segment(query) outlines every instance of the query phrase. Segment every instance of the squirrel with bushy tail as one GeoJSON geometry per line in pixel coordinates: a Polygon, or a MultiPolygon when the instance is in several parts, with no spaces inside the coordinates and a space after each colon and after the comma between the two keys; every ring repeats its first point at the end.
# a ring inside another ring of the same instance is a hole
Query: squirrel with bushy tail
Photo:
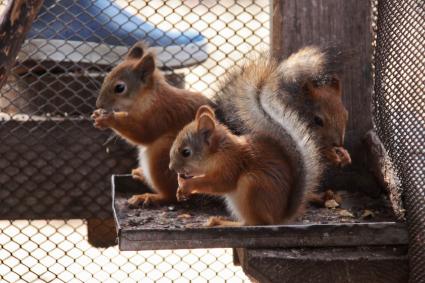
{"type": "Polygon", "coordinates": [[[334,47],[325,48],[314,46],[307,46],[294,53],[282,62],[278,62],[272,57],[267,54],[263,54],[243,65],[241,70],[237,70],[230,74],[220,90],[213,99],[216,105],[215,109],[218,119],[230,128],[234,133],[243,134],[251,132],[256,122],[251,115],[251,110],[261,105],[271,105],[295,111],[303,122],[315,136],[316,142],[324,161],[336,167],[342,167],[352,163],[348,152],[343,146],[346,126],[348,118],[348,113],[342,102],[342,89],[340,77],[342,72],[343,63],[348,60],[346,55],[334,47]],[[252,85],[253,81],[260,83],[255,88],[247,90],[245,86],[252,85]],[[272,95],[267,92],[271,85],[276,89],[272,95]],[[260,82],[260,76],[265,76],[260,82]]]}
{"type": "Polygon", "coordinates": [[[224,196],[230,210],[239,221],[231,221],[218,217],[209,218],[207,226],[263,225],[284,223],[291,220],[301,212],[309,194],[314,192],[320,183],[325,159],[338,166],[343,166],[351,162],[348,152],[342,147],[348,114],[342,103],[340,81],[334,69],[335,59],[330,52],[316,47],[306,47],[280,63],[267,55],[262,55],[254,60],[248,61],[241,69],[229,74],[223,83],[223,87],[215,98],[215,112],[211,107],[205,106],[199,108],[194,121],[188,125],[177,135],[170,152],[170,168],[178,173],[179,188],[177,192],[177,199],[183,200],[193,193],[207,194],[224,196]]]}

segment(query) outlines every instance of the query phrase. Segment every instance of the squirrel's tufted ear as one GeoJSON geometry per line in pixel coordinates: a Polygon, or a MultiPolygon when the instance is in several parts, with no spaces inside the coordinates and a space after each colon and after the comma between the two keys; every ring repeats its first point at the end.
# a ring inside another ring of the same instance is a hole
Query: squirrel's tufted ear
{"type": "Polygon", "coordinates": [[[150,53],[146,55],[135,64],[134,70],[138,75],[141,80],[145,80],[150,77],[153,73],[155,69],[155,61],[154,56],[150,53]]]}
{"type": "Polygon", "coordinates": [[[214,118],[209,114],[208,113],[204,113],[200,115],[200,116],[197,120],[197,130],[203,134],[204,140],[207,144],[211,144],[211,137],[213,132],[214,132],[216,125],[214,118]]]}
{"type": "Polygon", "coordinates": [[[126,59],[139,59],[143,57],[143,56],[146,52],[147,48],[147,46],[144,42],[140,41],[133,45],[133,46],[129,51],[127,55],[126,54],[126,59]]]}
{"type": "Polygon", "coordinates": [[[197,120],[199,119],[201,115],[205,113],[210,115],[211,117],[215,118],[215,114],[213,109],[209,106],[207,105],[203,105],[198,108],[195,118],[195,120],[197,120]]]}

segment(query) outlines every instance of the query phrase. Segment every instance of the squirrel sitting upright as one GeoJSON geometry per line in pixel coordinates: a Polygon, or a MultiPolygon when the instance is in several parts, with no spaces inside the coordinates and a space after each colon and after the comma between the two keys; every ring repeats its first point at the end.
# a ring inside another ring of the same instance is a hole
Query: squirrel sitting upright
{"type": "Polygon", "coordinates": [[[309,46],[298,51],[285,60],[279,63],[268,55],[264,54],[244,65],[240,71],[234,71],[224,83],[222,88],[213,99],[216,105],[216,113],[219,120],[230,128],[234,133],[241,134],[250,133],[255,123],[251,116],[251,109],[263,103],[269,103],[273,101],[277,107],[281,106],[296,112],[316,136],[317,144],[323,157],[334,165],[341,167],[351,163],[350,155],[343,147],[346,126],[348,114],[342,102],[342,94],[339,77],[342,58],[341,53],[333,49],[323,49],[313,46],[309,46]],[[267,89],[261,88],[253,90],[244,87],[265,71],[270,74],[262,83],[270,85],[277,85],[279,90],[270,95],[266,93],[267,89]],[[254,100],[249,91],[260,91],[254,100]]]}
{"type": "Polygon", "coordinates": [[[178,135],[170,152],[170,168],[178,173],[179,188],[177,192],[177,199],[181,201],[193,193],[200,193],[226,196],[227,206],[239,221],[231,221],[218,217],[211,217],[206,226],[272,225],[284,223],[295,216],[302,206],[306,193],[311,192],[318,185],[321,172],[321,168],[315,143],[306,126],[299,118],[296,113],[288,109],[273,106],[273,92],[277,90],[277,85],[268,85],[265,81],[270,74],[264,69],[262,74],[257,74],[257,80],[243,87],[253,99],[258,99],[258,91],[264,91],[267,97],[256,107],[252,107],[250,115],[256,123],[252,124],[251,133],[246,135],[238,136],[230,132],[227,127],[217,122],[214,115],[214,110],[207,106],[203,106],[198,110],[195,120],[184,128],[178,135]]]}
{"type": "Polygon", "coordinates": [[[136,195],[129,199],[128,203],[133,206],[141,204],[147,205],[152,204],[164,204],[176,201],[177,175],[168,168],[170,148],[178,132],[188,123],[194,119],[197,109],[202,105],[210,103],[209,99],[198,93],[176,88],[167,83],[162,73],[156,67],[154,57],[141,41],[131,48],[124,61],[115,67],[106,77],[101,88],[96,104],[97,109],[92,116],[95,126],[102,129],[110,128],[130,143],[139,147],[139,168],[133,170],[131,175],[147,184],[155,193],[147,193],[140,195],[136,195]]]}

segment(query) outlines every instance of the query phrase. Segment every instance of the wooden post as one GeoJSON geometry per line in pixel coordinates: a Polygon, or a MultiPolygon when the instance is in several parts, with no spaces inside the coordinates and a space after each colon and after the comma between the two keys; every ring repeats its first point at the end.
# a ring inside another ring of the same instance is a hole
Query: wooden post
{"type": "Polygon", "coordinates": [[[3,14],[0,19],[0,88],[3,86],[7,79],[8,72],[14,64],[17,55],[26,36],[27,32],[30,28],[34,19],[36,18],[38,11],[44,0],[14,0],[9,2],[4,13],[3,14]]]}
{"type": "Polygon", "coordinates": [[[284,0],[273,2],[272,39],[272,51],[274,56],[281,59],[285,58],[302,47],[311,44],[326,46],[337,46],[353,56],[345,64],[342,77],[343,91],[343,101],[349,113],[349,119],[347,127],[345,145],[349,150],[353,160],[353,165],[343,171],[339,170],[330,174],[329,182],[333,188],[360,190],[366,190],[375,195],[379,190],[378,185],[368,170],[369,166],[363,141],[366,134],[372,127],[372,74],[371,70],[372,50],[371,13],[371,1],[345,0],[284,0]]]}

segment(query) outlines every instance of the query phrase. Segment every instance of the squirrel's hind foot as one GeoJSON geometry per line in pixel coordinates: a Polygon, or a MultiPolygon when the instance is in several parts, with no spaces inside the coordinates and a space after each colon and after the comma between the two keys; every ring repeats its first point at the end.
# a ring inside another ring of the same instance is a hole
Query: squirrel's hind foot
{"type": "Polygon", "coordinates": [[[204,225],[206,227],[236,227],[243,226],[243,223],[241,222],[228,220],[221,216],[211,216],[204,225]]]}
{"type": "Polygon", "coordinates": [[[146,193],[138,195],[133,195],[131,198],[127,200],[128,205],[133,208],[138,207],[142,205],[142,207],[151,207],[163,205],[173,203],[175,202],[175,199],[161,195],[162,194],[149,193],[146,193]]]}

